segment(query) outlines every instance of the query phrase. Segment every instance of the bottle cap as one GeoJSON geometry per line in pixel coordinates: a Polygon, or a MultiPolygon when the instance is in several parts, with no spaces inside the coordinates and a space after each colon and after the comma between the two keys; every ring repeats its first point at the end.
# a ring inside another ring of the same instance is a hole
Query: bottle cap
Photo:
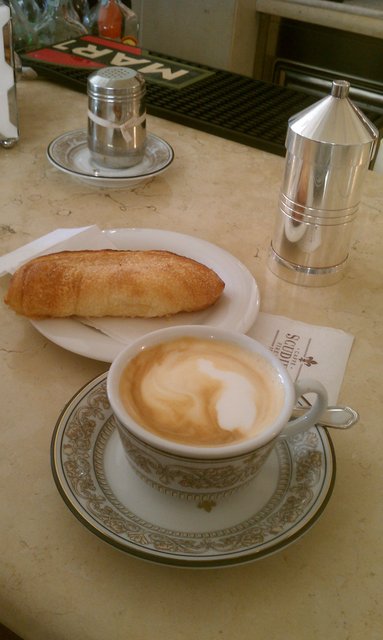
{"type": "Polygon", "coordinates": [[[110,67],[103,68],[92,73],[88,78],[87,85],[88,95],[92,97],[123,99],[141,97],[145,91],[145,81],[142,75],[132,69],[123,67],[110,67]]]}

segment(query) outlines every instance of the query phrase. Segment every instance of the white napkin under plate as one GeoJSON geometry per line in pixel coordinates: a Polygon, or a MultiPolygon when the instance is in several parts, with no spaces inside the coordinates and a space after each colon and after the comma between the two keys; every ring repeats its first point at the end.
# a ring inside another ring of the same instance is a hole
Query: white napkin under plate
{"type": "MultiPolygon", "coordinates": [[[[336,404],[353,342],[353,336],[341,330],[309,324],[285,317],[259,312],[254,324],[247,333],[269,348],[285,365],[293,380],[305,377],[314,378],[322,382],[328,390],[330,404],[336,404]]],[[[85,227],[66,229],[58,229],[0,258],[0,276],[13,273],[20,266],[32,258],[61,250],[106,249],[116,248],[107,236],[95,225],[85,227]]],[[[132,319],[116,318],[80,318],[75,321],[94,328],[122,345],[128,344],[136,337],[164,326],[164,319],[136,319],[136,323],[132,323],[132,319]]],[[[169,325],[181,323],[181,314],[176,318],[169,318],[169,325]]],[[[194,322],[198,322],[198,318],[194,318],[194,322]]]]}
{"type": "Polygon", "coordinates": [[[65,250],[72,251],[90,249],[114,249],[115,247],[111,241],[101,232],[97,225],[90,225],[92,226],[64,229],[57,229],[13,251],[1,257],[0,258],[0,277],[7,274],[12,274],[22,265],[32,259],[39,256],[65,250]]]}
{"type": "MultiPolygon", "coordinates": [[[[336,404],[354,338],[342,330],[309,324],[282,316],[259,312],[256,321],[247,334],[268,347],[285,365],[293,380],[301,378],[313,378],[322,382],[328,390],[329,404],[336,404]]],[[[140,329],[136,336],[132,335],[131,324],[127,333],[126,328],[126,320],[118,318],[93,318],[84,319],[84,323],[97,329],[122,344],[128,345],[134,338],[145,332],[140,324],[140,329]]],[[[139,321],[145,323],[147,332],[163,327],[163,319],[144,319],[139,321]]],[[[177,324],[177,319],[172,318],[172,324],[177,324]]]]}
{"type": "MultiPolygon", "coordinates": [[[[353,341],[353,336],[340,329],[309,324],[283,316],[278,316],[267,313],[259,312],[256,321],[247,334],[269,348],[285,365],[293,380],[301,378],[314,378],[324,384],[328,392],[329,398],[329,404],[336,404],[353,341]]],[[[153,330],[152,319],[142,319],[143,326],[136,336],[132,335],[131,324],[127,332],[125,318],[85,318],[84,323],[100,331],[114,340],[126,345],[144,332],[153,330]]],[[[179,324],[176,316],[163,322],[164,326],[169,326],[179,324]]]]}

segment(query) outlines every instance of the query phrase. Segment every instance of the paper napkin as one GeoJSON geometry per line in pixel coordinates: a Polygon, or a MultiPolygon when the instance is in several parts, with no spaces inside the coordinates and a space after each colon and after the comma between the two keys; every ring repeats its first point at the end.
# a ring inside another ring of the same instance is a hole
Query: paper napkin
{"type": "Polygon", "coordinates": [[[329,399],[329,404],[336,404],[354,338],[343,330],[309,324],[282,316],[269,314],[261,312],[248,334],[269,348],[285,366],[294,381],[304,378],[313,378],[322,382],[328,391],[329,399]]]}
{"type": "Polygon", "coordinates": [[[101,232],[97,225],[93,225],[85,227],[63,229],[59,228],[1,257],[0,258],[0,277],[8,273],[13,274],[21,265],[38,256],[60,251],[67,250],[102,249],[114,249],[115,247],[111,241],[101,232]]]}

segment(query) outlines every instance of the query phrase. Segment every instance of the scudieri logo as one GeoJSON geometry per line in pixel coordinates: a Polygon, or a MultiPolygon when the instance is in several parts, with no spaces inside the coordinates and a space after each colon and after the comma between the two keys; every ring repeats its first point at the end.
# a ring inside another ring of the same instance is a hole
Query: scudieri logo
{"type": "Polygon", "coordinates": [[[310,367],[313,365],[315,365],[319,363],[311,356],[307,357],[302,357],[298,360],[308,367],[310,367]]]}
{"type": "Polygon", "coordinates": [[[307,339],[307,341],[297,334],[289,333],[282,334],[278,329],[270,347],[271,351],[275,354],[286,369],[290,370],[290,374],[294,370],[298,379],[302,367],[309,367],[320,364],[312,355],[309,355],[311,346],[311,338],[307,339]]]}

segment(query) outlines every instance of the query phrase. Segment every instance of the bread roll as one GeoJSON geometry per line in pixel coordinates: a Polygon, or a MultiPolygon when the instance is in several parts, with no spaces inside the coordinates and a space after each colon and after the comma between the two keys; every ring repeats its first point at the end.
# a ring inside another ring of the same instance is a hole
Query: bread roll
{"type": "Polygon", "coordinates": [[[135,251],[101,250],[65,251],[35,258],[19,268],[12,277],[5,301],[15,312],[31,318],[81,316],[98,317],[109,316],[132,317],[159,317],[178,313],[201,310],[215,303],[224,289],[224,283],[215,272],[194,260],[162,250],[135,251]]]}

